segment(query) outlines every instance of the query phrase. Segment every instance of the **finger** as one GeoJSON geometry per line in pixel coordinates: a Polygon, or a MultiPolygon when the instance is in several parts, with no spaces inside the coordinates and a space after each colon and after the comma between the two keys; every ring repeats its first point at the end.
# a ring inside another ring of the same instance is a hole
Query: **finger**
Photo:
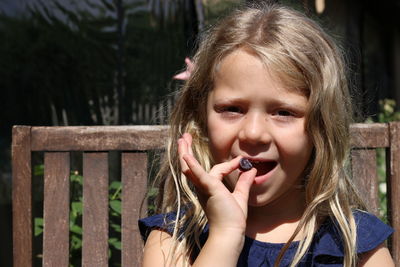
{"type": "Polygon", "coordinates": [[[200,189],[205,190],[208,188],[208,183],[214,179],[207,179],[209,176],[205,170],[203,168],[193,156],[189,154],[184,154],[182,158],[183,158],[189,169],[190,173],[189,178],[195,185],[197,187],[200,189]]]}
{"type": "Polygon", "coordinates": [[[186,65],[188,66],[192,64],[191,60],[189,59],[191,58],[185,57],[185,61],[184,59],[186,65]]]}
{"type": "Polygon", "coordinates": [[[183,159],[182,156],[185,154],[189,154],[193,156],[192,143],[192,136],[188,133],[184,133],[180,139],[179,142],[181,147],[179,148],[178,146],[178,150],[180,157],[179,156],[182,169],[182,172],[186,174],[184,175],[190,175],[189,168],[186,163],[183,159]]]}
{"type": "Polygon", "coordinates": [[[218,178],[220,180],[222,180],[224,176],[228,175],[229,174],[238,168],[239,166],[240,159],[243,157],[239,156],[229,161],[218,164],[213,167],[210,171],[210,175],[211,175],[218,178]]]}
{"type": "Polygon", "coordinates": [[[257,173],[257,169],[253,168],[248,171],[244,172],[240,174],[238,180],[234,189],[233,193],[236,197],[242,199],[239,203],[245,211],[247,206],[249,195],[250,189],[254,181],[254,179],[257,173]]]}
{"type": "Polygon", "coordinates": [[[192,147],[193,139],[191,135],[192,134],[186,133],[185,132],[182,136],[182,137],[186,142],[188,146],[188,152],[190,155],[194,155],[193,152],[192,147]]]}
{"type": "Polygon", "coordinates": [[[181,171],[184,173],[188,171],[189,169],[188,165],[187,165],[185,160],[183,159],[183,155],[187,154],[189,153],[188,149],[188,145],[186,141],[182,138],[178,139],[178,151],[179,159],[181,167],[181,171]]]}
{"type": "Polygon", "coordinates": [[[189,58],[185,58],[185,61],[187,68],[188,73],[189,71],[189,75],[193,72],[194,68],[194,64],[189,58]]]}
{"type": "Polygon", "coordinates": [[[189,79],[190,78],[190,74],[192,74],[188,71],[183,71],[185,72],[182,72],[178,74],[173,76],[173,79],[177,80],[181,80],[185,81],[189,79]]]}

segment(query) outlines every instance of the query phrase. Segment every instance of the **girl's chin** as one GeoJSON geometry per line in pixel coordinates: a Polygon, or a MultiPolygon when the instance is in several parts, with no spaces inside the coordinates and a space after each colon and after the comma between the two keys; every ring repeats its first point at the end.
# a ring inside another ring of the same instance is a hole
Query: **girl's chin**
{"type": "Polygon", "coordinates": [[[271,203],[271,201],[267,199],[261,199],[261,196],[254,195],[250,194],[248,202],[248,206],[253,208],[257,208],[264,207],[271,203]]]}

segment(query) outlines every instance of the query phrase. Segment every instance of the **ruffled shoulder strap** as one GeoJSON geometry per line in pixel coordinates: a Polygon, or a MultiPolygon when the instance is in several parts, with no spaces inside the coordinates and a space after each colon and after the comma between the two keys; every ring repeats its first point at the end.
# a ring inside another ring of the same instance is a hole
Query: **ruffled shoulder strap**
{"type": "Polygon", "coordinates": [[[370,251],[374,249],[385,241],[394,231],[391,227],[382,222],[379,218],[369,213],[361,211],[357,211],[354,215],[355,215],[355,219],[357,227],[357,253],[362,253],[370,251]]]}
{"type": "Polygon", "coordinates": [[[166,232],[172,235],[174,226],[174,222],[176,218],[176,214],[172,212],[171,213],[161,214],[159,214],[144,218],[139,220],[138,223],[139,229],[142,237],[144,241],[146,241],[151,231],[151,230],[158,229],[166,232]]]}
{"type": "MultiPolygon", "coordinates": [[[[357,210],[353,213],[354,215],[357,228],[357,254],[364,253],[372,250],[377,247],[387,239],[393,232],[392,228],[384,223],[378,217],[366,212],[357,210]]],[[[343,240],[337,224],[332,219],[328,219],[321,227],[321,229],[316,233],[313,245],[313,250],[314,258],[323,256],[342,257],[344,256],[343,240]]]]}

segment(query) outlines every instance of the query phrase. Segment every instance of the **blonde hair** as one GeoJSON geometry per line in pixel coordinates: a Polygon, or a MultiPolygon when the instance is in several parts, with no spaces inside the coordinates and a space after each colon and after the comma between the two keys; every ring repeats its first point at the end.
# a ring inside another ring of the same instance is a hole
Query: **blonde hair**
{"type": "Polygon", "coordinates": [[[164,200],[160,201],[159,212],[177,212],[173,237],[176,241],[168,258],[171,265],[180,254],[190,258],[195,249],[200,249],[199,236],[208,221],[199,203],[193,186],[181,172],[177,152],[177,140],[183,133],[188,132],[193,136],[193,153],[200,163],[207,171],[214,164],[207,144],[206,112],[205,108],[208,94],[213,88],[215,71],[222,59],[236,49],[244,48],[256,55],[266,66],[275,73],[286,87],[301,91],[308,97],[309,107],[306,118],[306,129],[314,146],[313,154],[305,170],[305,191],[307,207],[294,234],[281,252],[275,264],[277,266],[293,239],[300,231],[305,233],[292,262],[292,266],[298,264],[307,251],[312,241],[313,235],[324,219],[330,217],[336,222],[343,238],[345,266],[355,266],[357,261],[356,248],[356,226],[352,211],[357,208],[365,208],[359,199],[350,180],[345,172],[345,164],[349,147],[349,127],[352,112],[343,56],[331,38],[313,21],[302,14],[289,8],[277,5],[266,4],[237,10],[205,35],[194,58],[195,70],[180,92],[170,122],[169,140],[165,159],[158,175],[162,182],[164,200]]]}

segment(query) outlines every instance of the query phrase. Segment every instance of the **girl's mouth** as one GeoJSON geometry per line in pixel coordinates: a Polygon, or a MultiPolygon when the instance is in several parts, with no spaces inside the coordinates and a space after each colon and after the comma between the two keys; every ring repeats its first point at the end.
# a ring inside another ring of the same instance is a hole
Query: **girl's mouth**
{"type": "Polygon", "coordinates": [[[277,162],[275,161],[257,161],[249,160],[251,163],[253,167],[257,169],[257,173],[256,176],[261,176],[265,175],[275,168],[275,167],[277,164],[277,162]]]}

